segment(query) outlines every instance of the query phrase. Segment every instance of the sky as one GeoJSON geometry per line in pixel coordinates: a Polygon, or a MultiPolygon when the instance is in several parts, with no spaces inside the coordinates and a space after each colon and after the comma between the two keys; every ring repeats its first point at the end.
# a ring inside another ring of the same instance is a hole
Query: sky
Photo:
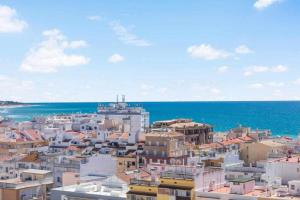
{"type": "Polygon", "coordinates": [[[119,0],[101,1],[97,0],[77,1],[60,0],[40,1],[0,0],[0,99],[27,102],[98,102],[115,100],[117,94],[125,94],[128,101],[236,101],[269,100],[300,100],[300,2],[293,0],[245,0],[241,1],[231,0],[224,1],[214,0],[191,0],[181,1],[167,0],[163,1],[137,0],[125,1],[119,0]]]}

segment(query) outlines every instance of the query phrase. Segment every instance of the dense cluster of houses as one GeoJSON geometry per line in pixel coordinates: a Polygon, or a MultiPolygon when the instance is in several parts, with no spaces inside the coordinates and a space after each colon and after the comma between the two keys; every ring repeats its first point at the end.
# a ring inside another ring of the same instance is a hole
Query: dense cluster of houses
{"type": "Polygon", "coordinates": [[[238,127],[223,133],[215,133],[211,125],[194,122],[189,119],[178,119],[154,122],[151,126],[149,120],[149,113],[139,106],[130,106],[124,100],[108,105],[100,105],[96,114],[78,114],[37,117],[27,122],[15,122],[2,118],[0,124],[0,200],[28,200],[33,199],[70,200],[109,199],[150,200],[178,199],[182,200],[209,199],[243,199],[248,200],[297,199],[300,193],[300,144],[297,140],[286,137],[272,137],[269,130],[254,130],[244,127],[238,127]]]}

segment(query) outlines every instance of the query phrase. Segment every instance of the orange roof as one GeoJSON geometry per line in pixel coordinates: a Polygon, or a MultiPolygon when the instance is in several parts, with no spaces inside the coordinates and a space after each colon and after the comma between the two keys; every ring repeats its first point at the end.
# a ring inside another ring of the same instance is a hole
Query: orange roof
{"type": "Polygon", "coordinates": [[[229,145],[236,144],[244,143],[244,141],[238,138],[233,138],[235,139],[228,139],[221,142],[218,142],[221,144],[225,146],[229,145]]]}
{"type": "Polygon", "coordinates": [[[127,140],[128,140],[129,134],[130,133],[123,133],[120,138],[120,139],[127,140]]]}
{"type": "Polygon", "coordinates": [[[27,129],[23,131],[23,134],[28,137],[28,139],[32,141],[43,140],[41,136],[37,130],[29,129],[27,129]]]}
{"type": "Polygon", "coordinates": [[[120,137],[120,133],[111,133],[107,138],[108,140],[112,140],[117,139],[120,137]]]}
{"type": "Polygon", "coordinates": [[[249,142],[249,141],[253,141],[255,140],[251,137],[247,136],[242,136],[244,137],[239,137],[239,139],[249,142]]]}
{"type": "Polygon", "coordinates": [[[117,173],[117,177],[118,177],[122,180],[128,183],[131,181],[129,180],[135,178],[137,174],[138,174],[139,178],[141,179],[145,179],[150,177],[150,174],[147,172],[141,169],[138,170],[139,172],[140,173],[134,173],[132,170],[132,173],[125,172],[117,173]]]}
{"type": "Polygon", "coordinates": [[[198,147],[201,149],[216,149],[224,147],[220,144],[218,143],[211,143],[209,144],[203,144],[198,147]]]}
{"type": "Polygon", "coordinates": [[[287,159],[286,157],[282,158],[269,160],[268,162],[275,162],[290,163],[300,163],[300,157],[298,156],[294,156],[292,157],[287,159]]]}
{"type": "Polygon", "coordinates": [[[23,162],[40,162],[39,157],[37,152],[33,152],[33,153],[27,155],[19,161],[23,162]]]}
{"type": "Polygon", "coordinates": [[[81,132],[73,131],[67,131],[65,132],[71,135],[75,138],[82,140],[85,138],[85,134],[81,132]]]}
{"type": "Polygon", "coordinates": [[[129,134],[130,133],[124,132],[126,133],[117,132],[113,132],[115,133],[110,134],[107,139],[110,140],[115,140],[119,139],[124,140],[128,140],[129,134]]]}

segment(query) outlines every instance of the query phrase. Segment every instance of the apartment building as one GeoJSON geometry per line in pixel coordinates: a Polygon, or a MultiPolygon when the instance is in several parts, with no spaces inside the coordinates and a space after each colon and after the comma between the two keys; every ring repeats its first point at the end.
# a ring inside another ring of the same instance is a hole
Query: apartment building
{"type": "Polygon", "coordinates": [[[53,180],[51,172],[46,170],[41,170],[29,169],[24,171],[20,175],[20,177],[9,179],[4,180],[0,180],[0,200],[32,200],[30,199],[42,200],[47,199],[50,191],[53,185],[53,180]]]}
{"type": "Polygon", "coordinates": [[[183,134],[176,132],[151,132],[153,133],[146,134],[145,137],[145,142],[144,151],[142,155],[142,157],[144,164],[155,163],[175,164],[180,165],[185,164],[187,161],[187,151],[186,147],[184,143],[185,139],[183,134]]]}
{"type": "Polygon", "coordinates": [[[245,164],[256,164],[257,161],[266,160],[272,155],[277,156],[275,155],[280,155],[285,152],[286,146],[286,145],[270,140],[263,140],[263,141],[251,143],[242,143],[240,146],[240,153],[241,159],[245,161],[245,164]]]}
{"type": "Polygon", "coordinates": [[[202,123],[192,122],[192,120],[188,119],[176,119],[172,120],[158,121],[153,124],[153,128],[156,129],[160,128],[161,129],[170,129],[170,130],[182,133],[185,137],[185,141],[194,144],[198,145],[203,144],[207,144],[213,142],[213,127],[210,125],[202,123]]]}

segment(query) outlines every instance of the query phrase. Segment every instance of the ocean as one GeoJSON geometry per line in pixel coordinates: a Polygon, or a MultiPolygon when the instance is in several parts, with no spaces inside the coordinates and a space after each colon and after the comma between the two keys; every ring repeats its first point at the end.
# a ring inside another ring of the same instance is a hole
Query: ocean
{"type": "MultiPolygon", "coordinates": [[[[128,104],[138,104],[142,106],[148,111],[150,112],[150,121],[162,120],[178,118],[190,118],[198,122],[208,123],[214,126],[214,131],[225,131],[240,125],[252,127],[254,129],[270,129],[274,135],[287,135],[291,137],[297,137],[298,133],[300,133],[300,101],[281,101],[259,102],[255,102],[250,102],[137,102],[139,103],[132,102],[128,104]]],[[[35,103],[30,106],[2,109],[0,109],[0,115],[9,117],[17,121],[29,120],[34,116],[76,113],[92,113],[96,112],[98,103],[94,102],[95,103],[35,103]]]]}

